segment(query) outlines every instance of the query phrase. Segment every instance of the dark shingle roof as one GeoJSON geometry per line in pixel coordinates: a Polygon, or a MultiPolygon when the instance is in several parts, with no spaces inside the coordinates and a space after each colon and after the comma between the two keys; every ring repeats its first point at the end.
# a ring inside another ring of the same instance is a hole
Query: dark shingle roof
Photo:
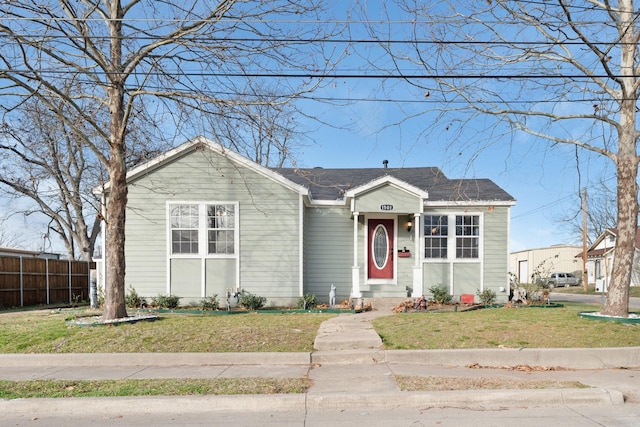
{"type": "Polygon", "coordinates": [[[298,184],[308,188],[313,200],[340,200],[344,198],[344,192],[366,184],[384,176],[390,176],[429,193],[428,201],[514,201],[514,198],[490,180],[486,179],[467,179],[449,180],[438,167],[421,167],[419,168],[401,168],[397,169],[387,168],[331,169],[319,168],[307,169],[277,168],[273,171],[298,184]]]}

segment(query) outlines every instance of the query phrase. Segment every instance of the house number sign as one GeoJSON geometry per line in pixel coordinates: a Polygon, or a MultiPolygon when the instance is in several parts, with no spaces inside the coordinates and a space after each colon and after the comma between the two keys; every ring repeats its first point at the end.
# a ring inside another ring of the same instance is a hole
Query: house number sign
{"type": "Polygon", "coordinates": [[[392,211],[394,208],[394,206],[390,204],[384,204],[380,205],[380,210],[383,211],[392,211]]]}

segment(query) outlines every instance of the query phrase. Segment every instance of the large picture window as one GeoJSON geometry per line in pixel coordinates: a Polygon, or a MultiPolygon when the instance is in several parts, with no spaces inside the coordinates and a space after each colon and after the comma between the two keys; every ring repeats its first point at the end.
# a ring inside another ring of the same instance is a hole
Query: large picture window
{"type": "Polygon", "coordinates": [[[235,254],[236,248],[235,242],[237,221],[236,219],[237,207],[236,203],[182,203],[169,205],[169,221],[170,225],[171,253],[175,255],[186,254],[208,255],[227,254],[235,254]]]}
{"type": "Polygon", "coordinates": [[[425,253],[425,258],[447,258],[448,234],[448,217],[440,215],[426,215],[424,218],[425,253]]]}

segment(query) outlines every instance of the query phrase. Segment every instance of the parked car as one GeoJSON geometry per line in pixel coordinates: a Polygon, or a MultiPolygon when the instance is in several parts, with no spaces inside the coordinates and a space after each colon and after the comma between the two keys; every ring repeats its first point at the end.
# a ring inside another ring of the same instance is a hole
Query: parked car
{"type": "Polygon", "coordinates": [[[547,278],[546,282],[549,287],[561,287],[578,286],[582,280],[571,273],[554,273],[548,278],[547,278]]]}

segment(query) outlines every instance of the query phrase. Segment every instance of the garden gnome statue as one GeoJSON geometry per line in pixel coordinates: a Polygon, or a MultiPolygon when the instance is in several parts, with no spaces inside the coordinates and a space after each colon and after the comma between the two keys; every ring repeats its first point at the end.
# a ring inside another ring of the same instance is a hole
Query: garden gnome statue
{"type": "Polygon", "coordinates": [[[330,307],[333,307],[335,305],[336,289],[335,285],[333,284],[332,283],[329,295],[329,303],[330,307]]]}

